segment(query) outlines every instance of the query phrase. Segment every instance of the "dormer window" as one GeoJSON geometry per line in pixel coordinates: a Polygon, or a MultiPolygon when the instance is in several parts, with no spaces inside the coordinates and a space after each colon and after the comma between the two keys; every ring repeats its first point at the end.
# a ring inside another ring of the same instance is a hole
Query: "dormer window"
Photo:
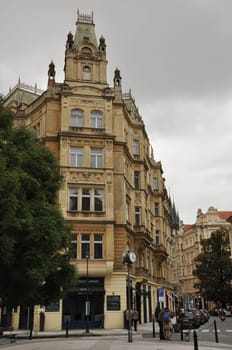
{"type": "Polygon", "coordinates": [[[83,80],[91,80],[91,68],[88,66],[84,66],[82,70],[82,76],[83,80]]]}

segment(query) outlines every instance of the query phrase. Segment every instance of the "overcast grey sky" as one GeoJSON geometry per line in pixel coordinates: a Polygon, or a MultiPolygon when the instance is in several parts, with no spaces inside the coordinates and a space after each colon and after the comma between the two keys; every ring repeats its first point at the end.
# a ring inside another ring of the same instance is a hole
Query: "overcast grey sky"
{"type": "Polygon", "coordinates": [[[63,81],[64,52],[67,34],[70,30],[74,33],[78,7],[80,12],[89,14],[93,11],[97,39],[102,35],[106,38],[108,65],[108,83],[112,86],[114,70],[117,66],[121,70],[123,93],[131,90],[144,121],[154,152],[155,159],[162,162],[167,189],[174,198],[181,219],[187,224],[195,223],[197,209],[201,208],[205,212],[211,205],[220,210],[232,210],[232,164],[231,160],[232,140],[232,4],[232,0],[120,0],[116,1],[106,0],[48,0],[44,1],[26,0],[1,0],[0,24],[1,42],[0,69],[0,93],[4,94],[17,83],[19,76],[21,81],[32,85],[36,82],[39,88],[46,89],[48,65],[52,58],[56,66],[56,81],[63,81]]]}

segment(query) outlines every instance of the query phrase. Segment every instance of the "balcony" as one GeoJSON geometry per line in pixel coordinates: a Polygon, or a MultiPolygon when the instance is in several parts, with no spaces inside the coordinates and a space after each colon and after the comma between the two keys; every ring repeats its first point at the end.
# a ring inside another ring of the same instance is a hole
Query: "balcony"
{"type": "Polygon", "coordinates": [[[168,255],[166,248],[161,244],[153,244],[152,243],[151,248],[155,254],[156,260],[157,258],[158,263],[162,263],[163,261],[167,259],[168,255]]]}
{"type": "Polygon", "coordinates": [[[147,247],[152,243],[153,239],[149,232],[146,231],[144,225],[139,225],[141,226],[134,226],[134,231],[135,245],[138,251],[139,250],[143,249],[142,250],[147,247]]]}
{"type": "Polygon", "coordinates": [[[145,278],[149,278],[150,276],[149,270],[147,268],[141,267],[136,267],[135,272],[136,270],[136,275],[137,279],[139,277],[145,278]]]}

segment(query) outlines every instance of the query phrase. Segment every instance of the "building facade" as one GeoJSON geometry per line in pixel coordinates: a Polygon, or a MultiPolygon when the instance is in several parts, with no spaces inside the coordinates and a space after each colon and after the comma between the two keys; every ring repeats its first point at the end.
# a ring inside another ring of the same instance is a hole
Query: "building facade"
{"type": "MultiPolygon", "coordinates": [[[[115,69],[112,88],[107,82],[107,53],[105,40],[103,36],[97,42],[93,15],[83,15],[78,13],[75,36],[68,32],[65,51],[64,83],[57,83],[54,62],[49,64],[47,89],[28,102],[25,97],[25,92],[20,85],[5,97],[5,105],[14,111],[16,125],[22,123],[36,132],[40,142],[50,148],[57,157],[64,180],[58,195],[59,204],[65,218],[72,226],[72,233],[70,251],[70,262],[77,267],[78,279],[69,291],[65,300],[59,301],[55,304],[36,308],[35,315],[35,328],[39,328],[41,311],[45,313],[45,330],[64,329],[66,321],[70,321],[69,328],[86,328],[86,299],[88,297],[89,327],[121,328],[125,326],[125,313],[129,304],[138,310],[140,323],[151,322],[155,308],[158,302],[173,309],[174,302],[173,295],[172,246],[172,206],[165,185],[165,180],[161,163],[155,160],[145,126],[131,93],[122,93],[122,80],[119,69],[115,69]],[[136,262],[130,265],[129,272],[122,260],[122,254],[130,250],[136,254],[136,262]]],[[[27,314],[22,305],[14,312],[13,319],[15,328],[25,328],[27,314]]]]}
{"type": "Polygon", "coordinates": [[[218,211],[215,207],[210,207],[206,213],[203,213],[201,209],[198,209],[195,225],[181,225],[176,241],[177,249],[177,257],[179,276],[179,293],[181,306],[184,306],[186,309],[191,308],[206,308],[207,306],[206,302],[193,286],[197,281],[196,277],[192,275],[195,268],[194,260],[201,251],[201,239],[207,239],[211,237],[211,233],[221,228],[226,228],[229,233],[230,245],[232,249],[232,228],[231,223],[232,211],[218,211]]]}

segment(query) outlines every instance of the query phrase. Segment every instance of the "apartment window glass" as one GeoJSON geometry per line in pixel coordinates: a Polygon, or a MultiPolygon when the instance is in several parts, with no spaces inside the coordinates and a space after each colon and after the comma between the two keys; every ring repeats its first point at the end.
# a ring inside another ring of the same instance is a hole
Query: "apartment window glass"
{"type": "Polygon", "coordinates": [[[90,164],[91,168],[103,168],[103,149],[95,148],[91,148],[90,157],[90,164]]]}
{"type": "Polygon", "coordinates": [[[156,235],[155,239],[156,245],[160,245],[160,230],[156,230],[156,235]]]}
{"type": "Polygon", "coordinates": [[[90,211],[90,200],[91,196],[90,193],[90,189],[86,188],[84,189],[82,189],[82,211],[90,211]]]}
{"type": "Polygon", "coordinates": [[[140,187],[140,172],[138,171],[134,171],[134,185],[135,189],[139,189],[140,187]]]}
{"type": "Polygon", "coordinates": [[[83,123],[84,119],[83,115],[83,111],[79,109],[75,109],[71,111],[71,119],[70,123],[72,127],[83,127],[83,123]]]}
{"type": "Polygon", "coordinates": [[[154,207],[154,214],[155,216],[159,216],[159,203],[157,202],[155,202],[154,207]]]}
{"type": "Polygon", "coordinates": [[[103,211],[103,191],[99,189],[94,189],[94,210],[97,211],[103,211]]]}
{"type": "Polygon", "coordinates": [[[103,116],[102,112],[95,110],[96,111],[91,111],[90,122],[91,128],[102,128],[103,126],[103,116]]]}
{"type": "Polygon", "coordinates": [[[158,190],[158,179],[157,178],[153,178],[153,190],[158,190]]]}
{"type": "Polygon", "coordinates": [[[81,244],[81,257],[82,259],[86,259],[88,255],[89,258],[90,256],[90,234],[84,234],[82,235],[81,244]]]}
{"type": "Polygon", "coordinates": [[[77,235],[72,235],[69,248],[69,255],[70,259],[76,259],[77,257],[77,235]]]}
{"type": "Polygon", "coordinates": [[[70,165],[73,167],[82,167],[83,165],[83,148],[81,147],[71,147],[70,150],[70,165]]]}
{"type": "Polygon", "coordinates": [[[100,234],[94,234],[94,258],[97,259],[102,259],[103,255],[103,244],[102,235],[100,234]]]}
{"type": "Polygon", "coordinates": [[[126,202],[126,220],[129,221],[129,204],[130,203],[126,202]]]}
{"type": "Polygon", "coordinates": [[[139,141],[137,140],[133,140],[133,154],[135,155],[139,155],[139,141]]]}
{"type": "Polygon", "coordinates": [[[69,192],[69,210],[77,211],[78,209],[78,189],[70,189],[69,192]]]}
{"type": "Polygon", "coordinates": [[[83,80],[90,80],[91,78],[91,68],[88,66],[84,66],[82,70],[82,76],[83,80]]]}
{"type": "Polygon", "coordinates": [[[136,226],[140,226],[141,224],[141,208],[139,207],[135,207],[135,224],[136,226]]]}

